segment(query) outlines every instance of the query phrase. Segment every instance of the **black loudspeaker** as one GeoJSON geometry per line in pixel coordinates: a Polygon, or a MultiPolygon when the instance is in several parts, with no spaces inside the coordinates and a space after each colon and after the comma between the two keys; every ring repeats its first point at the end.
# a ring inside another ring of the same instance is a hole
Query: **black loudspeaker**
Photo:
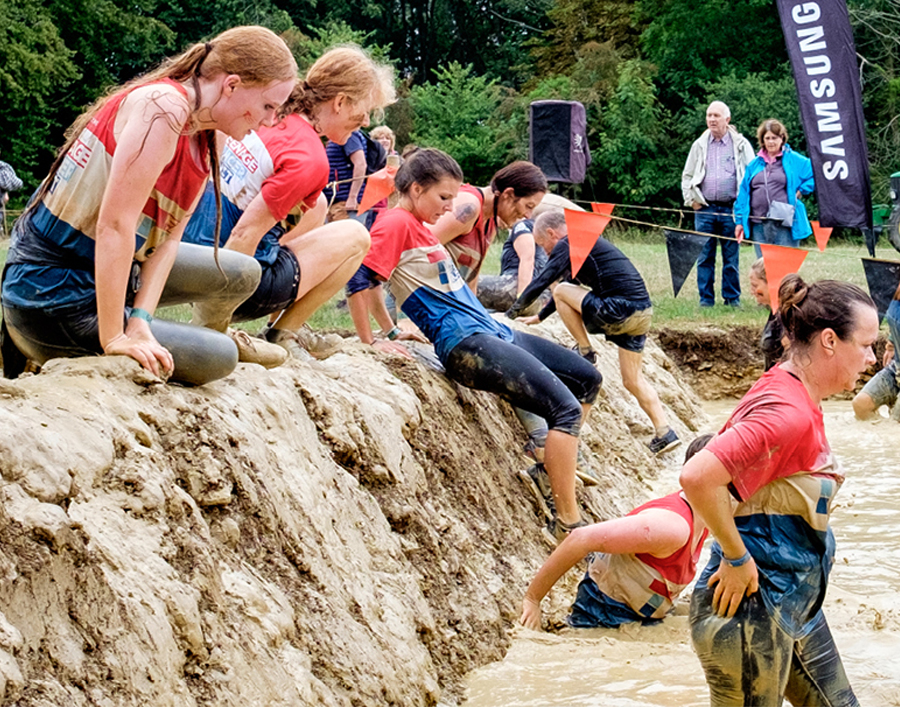
{"type": "Polygon", "coordinates": [[[530,160],[543,171],[549,181],[557,182],[580,183],[584,181],[586,170],[591,160],[587,141],[585,108],[581,103],[573,101],[546,100],[531,102],[530,107],[530,160]]]}

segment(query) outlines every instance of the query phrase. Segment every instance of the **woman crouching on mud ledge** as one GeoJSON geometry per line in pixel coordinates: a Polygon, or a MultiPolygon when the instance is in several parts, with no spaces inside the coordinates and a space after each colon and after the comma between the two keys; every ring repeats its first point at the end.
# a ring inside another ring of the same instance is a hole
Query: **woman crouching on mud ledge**
{"type": "Polygon", "coordinates": [[[876,360],[872,348],[878,334],[878,318],[872,299],[854,284],[828,280],[808,284],[794,274],[786,276],[779,289],[779,315],[789,342],[785,361],[766,372],[744,397],[718,435],[684,467],[680,479],[688,501],[716,538],[709,563],[698,581],[691,602],[692,640],[709,684],[711,705],[780,705],[785,697],[794,705],[858,705],[821,608],[834,555],[834,540],[828,522],[833,500],[843,480],[836,467],[824,431],[821,401],[830,395],[854,388],[861,372],[876,360]]]}
{"type": "MultiPolygon", "coordinates": [[[[575,467],[580,425],[598,394],[602,379],[598,371],[579,355],[543,338],[515,331],[489,315],[462,278],[436,235],[426,227],[450,211],[462,181],[462,170],[451,156],[434,149],[421,149],[408,158],[396,175],[396,187],[400,195],[399,206],[380,215],[371,229],[371,248],[360,269],[347,286],[351,298],[365,296],[368,290],[390,277],[397,304],[430,340],[450,379],[467,387],[496,393],[513,405],[546,418],[549,428],[544,457],[557,512],[547,530],[557,541],[571,529],[583,525],[575,494],[575,467]]],[[[373,341],[368,316],[354,319],[362,341],[373,341]]],[[[371,304],[383,310],[377,320],[389,319],[383,300],[371,304]]]]}
{"type": "MultiPolygon", "coordinates": [[[[152,319],[177,254],[182,233],[211,172],[213,184],[219,183],[216,130],[237,139],[275,120],[276,109],[287,100],[295,83],[297,66],[284,41],[262,26],[229,29],[205,44],[198,44],[94,104],[68,131],[68,140],[14,230],[2,290],[4,321],[13,344],[24,356],[41,365],[50,358],[124,353],[156,375],[172,372],[173,379],[198,384],[229,374],[237,362],[237,348],[226,335],[199,328],[152,319]]],[[[8,361],[9,341],[4,341],[4,364],[8,361]]],[[[9,378],[18,372],[4,371],[9,378]]]]}

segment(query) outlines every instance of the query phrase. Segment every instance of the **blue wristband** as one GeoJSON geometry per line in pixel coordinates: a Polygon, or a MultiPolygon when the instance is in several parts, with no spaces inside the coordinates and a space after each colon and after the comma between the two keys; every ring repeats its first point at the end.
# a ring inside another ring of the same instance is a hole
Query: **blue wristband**
{"type": "Polygon", "coordinates": [[[722,554],[722,560],[726,563],[733,568],[737,568],[742,566],[748,563],[752,558],[749,551],[745,551],[744,555],[739,558],[733,560],[726,557],[722,554]]]}
{"type": "Polygon", "coordinates": [[[149,324],[153,322],[153,317],[146,310],[139,308],[133,308],[129,314],[129,318],[135,318],[143,320],[149,324]]]}

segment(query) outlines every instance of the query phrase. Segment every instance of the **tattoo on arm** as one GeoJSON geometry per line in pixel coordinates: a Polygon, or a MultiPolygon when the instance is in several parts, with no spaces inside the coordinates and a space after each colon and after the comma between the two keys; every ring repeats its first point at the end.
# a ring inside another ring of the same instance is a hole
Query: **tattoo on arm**
{"type": "Polygon", "coordinates": [[[455,219],[461,223],[467,223],[477,212],[477,207],[473,204],[462,204],[455,209],[454,213],[455,219]]]}

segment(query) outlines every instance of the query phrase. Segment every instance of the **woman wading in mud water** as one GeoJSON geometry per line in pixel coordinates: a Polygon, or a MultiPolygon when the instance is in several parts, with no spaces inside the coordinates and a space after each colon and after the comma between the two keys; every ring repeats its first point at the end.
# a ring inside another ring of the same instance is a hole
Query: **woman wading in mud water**
{"type": "MultiPolygon", "coordinates": [[[[274,121],[277,108],[289,97],[296,79],[297,65],[283,40],[262,27],[240,27],[226,31],[205,44],[198,44],[96,103],[70,128],[68,140],[13,232],[2,290],[4,321],[12,342],[4,341],[4,364],[16,349],[39,365],[51,358],[103,354],[126,354],[154,373],[197,385],[229,374],[237,362],[237,347],[227,336],[201,328],[152,319],[178,252],[182,231],[210,174],[218,183],[218,159],[214,145],[216,129],[236,139],[274,121]]],[[[241,255],[229,278],[222,279],[211,252],[189,272],[181,272],[181,281],[195,291],[182,293],[184,302],[216,295],[229,281],[243,287],[242,300],[254,289],[260,273],[252,258],[241,255]]],[[[5,366],[7,376],[19,373],[5,366]]]]}
{"type": "MultiPolygon", "coordinates": [[[[449,212],[462,182],[462,170],[451,157],[435,149],[422,149],[410,156],[397,173],[396,183],[401,205],[380,215],[371,231],[372,246],[359,271],[347,286],[351,298],[363,298],[369,289],[390,277],[397,304],[433,344],[449,378],[465,386],[496,393],[512,404],[547,419],[548,425],[545,459],[557,515],[548,525],[548,533],[558,541],[573,528],[583,525],[575,494],[575,465],[580,425],[597,396],[602,379],[597,369],[578,355],[553,342],[513,330],[492,318],[467,286],[435,234],[425,226],[449,212]]],[[[374,343],[367,314],[355,320],[358,334],[363,342],[374,343]]],[[[377,319],[382,322],[387,315],[383,300],[375,305],[385,309],[377,319]]]]}
{"type": "Polygon", "coordinates": [[[821,401],[830,395],[854,388],[861,372],[876,360],[872,348],[878,334],[878,318],[872,299],[855,285],[827,280],[809,284],[795,274],[786,276],[779,289],[779,315],[789,342],[785,361],[765,373],[742,400],[715,439],[684,466],[680,479],[686,498],[715,538],[709,563],[698,580],[691,602],[692,642],[706,674],[712,705],[780,705],[785,697],[794,705],[858,705],[821,609],[834,556],[834,540],[828,522],[833,500],[843,479],[836,468],[824,431],[821,401]]]}

